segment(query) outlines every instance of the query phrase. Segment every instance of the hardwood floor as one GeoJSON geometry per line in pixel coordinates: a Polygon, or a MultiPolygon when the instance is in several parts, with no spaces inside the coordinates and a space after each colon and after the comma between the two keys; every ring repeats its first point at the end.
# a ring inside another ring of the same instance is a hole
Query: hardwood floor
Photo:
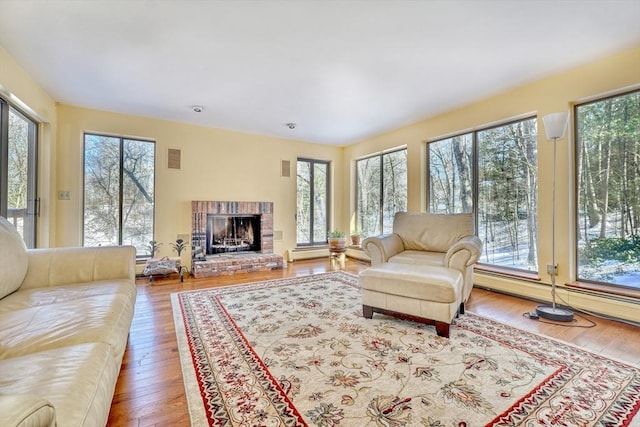
{"type": "MultiPolygon", "coordinates": [[[[349,259],[342,265],[337,262],[325,259],[290,262],[284,270],[202,279],[186,278],[183,284],[175,277],[156,279],[151,283],[144,279],[138,279],[138,297],[128,343],[111,408],[108,426],[188,426],[190,421],[184,391],[169,294],[175,292],[289,277],[302,276],[340,269],[356,274],[370,265],[365,262],[349,259]]],[[[640,367],[640,328],[623,323],[586,316],[578,316],[574,326],[587,326],[591,320],[597,324],[592,328],[569,327],[562,325],[545,323],[523,317],[523,313],[535,310],[535,302],[475,288],[467,305],[467,310],[508,324],[522,329],[547,335],[635,365],[640,367]]]]}

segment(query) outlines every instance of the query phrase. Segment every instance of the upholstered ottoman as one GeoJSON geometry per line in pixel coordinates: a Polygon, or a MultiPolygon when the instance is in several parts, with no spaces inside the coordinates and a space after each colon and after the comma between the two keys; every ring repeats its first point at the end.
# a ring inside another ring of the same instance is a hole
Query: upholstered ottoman
{"type": "Polygon", "coordinates": [[[359,283],[362,289],[363,317],[372,318],[374,312],[403,318],[424,323],[435,324],[436,331],[439,336],[448,337],[451,320],[464,312],[464,304],[462,298],[463,279],[461,274],[458,270],[439,266],[384,263],[361,272],[359,276],[359,283]]]}

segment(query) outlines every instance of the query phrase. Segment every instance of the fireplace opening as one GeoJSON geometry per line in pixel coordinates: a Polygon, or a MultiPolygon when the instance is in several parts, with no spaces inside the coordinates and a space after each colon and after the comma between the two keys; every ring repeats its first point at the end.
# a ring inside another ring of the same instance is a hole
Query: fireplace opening
{"type": "Polygon", "coordinates": [[[211,255],[232,252],[260,252],[261,248],[260,235],[261,219],[261,215],[243,214],[225,215],[227,214],[207,214],[206,242],[206,254],[211,255]]]}

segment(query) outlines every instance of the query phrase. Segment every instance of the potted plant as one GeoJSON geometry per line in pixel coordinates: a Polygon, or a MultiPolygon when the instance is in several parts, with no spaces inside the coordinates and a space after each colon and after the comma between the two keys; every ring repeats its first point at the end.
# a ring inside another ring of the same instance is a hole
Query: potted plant
{"type": "Polygon", "coordinates": [[[351,241],[353,246],[360,246],[361,242],[361,233],[358,231],[354,231],[351,235],[351,241]]]}
{"type": "Polygon", "coordinates": [[[328,241],[329,245],[329,249],[331,253],[341,253],[346,251],[346,238],[344,232],[338,230],[334,230],[329,233],[328,241]]]}

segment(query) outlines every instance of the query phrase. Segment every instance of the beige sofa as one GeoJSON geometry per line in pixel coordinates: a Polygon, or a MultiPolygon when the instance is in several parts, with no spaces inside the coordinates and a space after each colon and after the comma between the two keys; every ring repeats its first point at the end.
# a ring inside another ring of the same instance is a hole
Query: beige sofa
{"type": "Polygon", "coordinates": [[[364,240],[362,245],[363,249],[371,259],[371,263],[373,267],[386,263],[424,265],[448,267],[459,271],[462,275],[463,283],[461,299],[463,304],[468,299],[473,287],[473,266],[480,257],[482,246],[480,239],[474,235],[474,223],[472,214],[440,214],[399,212],[395,214],[392,234],[376,237],[371,237],[364,240]]]}
{"type": "Polygon", "coordinates": [[[136,296],[135,277],[135,248],[131,246],[87,248],[26,249],[22,240],[11,224],[0,216],[0,427],[26,426],[106,426],[133,315],[136,296]]]}

